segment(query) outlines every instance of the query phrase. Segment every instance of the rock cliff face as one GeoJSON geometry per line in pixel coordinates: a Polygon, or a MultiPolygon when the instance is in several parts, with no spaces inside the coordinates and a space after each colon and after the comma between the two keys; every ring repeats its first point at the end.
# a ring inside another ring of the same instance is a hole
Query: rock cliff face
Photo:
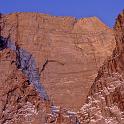
{"type": "Polygon", "coordinates": [[[100,69],[98,73],[98,75],[95,81],[92,86],[88,96],[86,104],[84,104],[80,111],[78,115],[81,124],[124,124],[124,10],[118,17],[114,28],[115,32],[116,46],[115,50],[113,52],[112,56],[107,59],[104,63],[104,64],[100,69]]]}
{"type": "Polygon", "coordinates": [[[70,124],[79,122],[78,121],[76,115],[77,114],[53,105],[49,100],[49,98],[42,84],[40,84],[39,79],[39,75],[35,67],[34,60],[30,54],[25,51],[14,44],[5,38],[1,37],[0,38],[0,45],[1,49],[0,54],[0,102],[0,124],[37,124],[54,123],[52,124],[62,123],[66,124],[70,123],[70,124]]]}
{"type": "MultiPolygon", "coordinates": [[[[14,13],[16,14],[2,15],[1,18],[1,29],[3,29],[1,32],[1,36],[8,38],[20,47],[30,53],[36,62],[36,67],[42,83],[46,90],[48,95],[53,102],[57,105],[68,108],[72,110],[78,110],[85,101],[92,83],[97,75],[97,71],[107,57],[110,56],[113,49],[115,45],[115,41],[113,31],[101,22],[98,18],[94,17],[89,18],[85,18],[78,20],[74,18],[70,17],[58,17],[50,16],[42,14],[30,13],[14,13]]],[[[7,76],[3,76],[4,79],[7,76]]]]}

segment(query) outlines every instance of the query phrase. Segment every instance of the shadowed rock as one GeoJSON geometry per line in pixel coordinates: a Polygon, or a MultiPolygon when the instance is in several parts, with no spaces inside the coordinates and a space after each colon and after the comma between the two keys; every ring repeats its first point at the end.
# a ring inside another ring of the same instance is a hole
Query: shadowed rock
{"type": "Polygon", "coordinates": [[[0,50],[2,50],[6,48],[7,46],[7,42],[1,35],[0,38],[0,50]]]}

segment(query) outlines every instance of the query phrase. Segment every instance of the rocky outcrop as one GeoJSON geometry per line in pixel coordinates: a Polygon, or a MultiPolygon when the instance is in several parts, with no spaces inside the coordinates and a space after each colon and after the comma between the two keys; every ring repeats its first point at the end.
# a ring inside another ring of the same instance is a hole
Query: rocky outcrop
{"type": "Polygon", "coordinates": [[[49,99],[45,90],[40,82],[39,78],[39,74],[35,66],[35,61],[29,53],[21,48],[18,48],[18,46],[7,39],[2,37],[0,37],[1,48],[0,55],[0,66],[1,70],[0,71],[1,76],[0,83],[1,81],[0,88],[0,123],[3,124],[39,124],[52,123],[56,124],[61,123],[67,124],[70,123],[70,124],[78,122],[77,118],[76,113],[72,112],[69,111],[60,107],[54,106],[49,99]]]}
{"type": "Polygon", "coordinates": [[[2,51],[0,51],[0,92],[0,123],[3,124],[23,124],[30,123],[35,120],[35,117],[38,113],[39,109],[42,110],[45,108],[45,104],[38,94],[37,93],[34,87],[30,84],[28,79],[25,76],[16,66],[16,54],[12,51],[10,49],[6,49],[2,51]]]}
{"type": "Polygon", "coordinates": [[[16,57],[16,64],[17,68],[22,70],[22,71],[25,75],[29,81],[30,84],[31,82],[39,93],[40,96],[45,100],[49,100],[49,98],[43,86],[42,87],[42,83],[40,81],[40,76],[38,70],[37,71],[35,60],[30,53],[21,48],[17,45],[14,43],[10,41],[8,40],[10,39],[4,38],[1,36],[0,35],[1,49],[2,50],[6,48],[7,48],[11,49],[14,53],[15,51],[16,57]]]}
{"type": "Polygon", "coordinates": [[[81,124],[124,124],[124,10],[118,17],[114,28],[115,32],[116,46],[115,50],[113,52],[112,56],[107,59],[104,63],[104,64],[100,69],[97,77],[95,81],[92,86],[88,96],[86,104],[84,104],[80,111],[78,115],[81,124]]]}
{"type": "Polygon", "coordinates": [[[115,40],[114,38],[113,31],[103,24],[98,18],[94,17],[89,18],[85,18],[78,20],[72,17],[61,17],[49,16],[44,14],[30,13],[14,13],[16,14],[2,15],[1,18],[1,29],[3,29],[0,35],[7,38],[9,35],[9,39],[14,42],[22,49],[27,51],[35,59],[36,65],[37,70],[40,75],[40,79],[48,94],[52,101],[57,105],[68,108],[72,110],[78,110],[84,102],[94,79],[95,79],[98,70],[107,56],[110,56],[115,44],[114,45],[115,40]]]}

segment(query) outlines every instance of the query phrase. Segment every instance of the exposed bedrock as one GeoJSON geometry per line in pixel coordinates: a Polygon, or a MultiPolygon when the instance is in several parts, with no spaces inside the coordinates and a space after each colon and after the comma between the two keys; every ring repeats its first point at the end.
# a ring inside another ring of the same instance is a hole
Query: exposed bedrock
{"type": "Polygon", "coordinates": [[[114,28],[115,32],[116,46],[111,57],[110,57],[105,61],[103,65],[100,69],[98,73],[98,75],[90,90],[89,95],[88,95],[86,104],[84,104],[79,113],[79,120],[81,124],[124,124],[124,10],[118,17],[114,28]]]}
{"type": "Polygon", "coordinates": [[[110,56],[112,51],[115,46],[115,40],[113,31],[104,24],[96,17],[84,18],[78,20],[72,17],[59,17],[51,16],[43,14],[31,13],[16,13],[14,14],[2,15],[1,23],[4,30],[1,32],[2,36],[6,37],[10,36],[11,41],[15,41],[20,49],[20,54],[22,49],[31,53],[28,56],[26,52],[27,59],[31,54],[35,61],[36,67],[40,75],[40,79],[48,94],[48,95],[56,105],[68,108],[72,110],[78,110],[82,105],[85,101],[93,81],[97,75],[97,71],[107,57],[110,56]]]}
{"type": "Polygon", "coordinates": [[[27,124],[31,123],[36,120],[36,116],[40,110],[42,114],[41,114],[42,116],[46,114],[43,114],[43,110],[46,109],[44,100],[42,99],[36,91],[36,90],[31,83],[30,85],[29,79],[22,73],[22,71],[17,68],[16,63],[16,53],[10,49],[8,48],[7,48],[0,51],[0,124],[27,124]]]}
{"type": "Polygon", "coordinates": [[[40,78],[38,70],[36,68],[35,61],[31,54],[21,48],[18,47],[15,43],[11,42],[8,38],[3,38],[1,35],[0,40],[0,49],[1,47],[0,54],[0,77],[1,75],[0,82],[0,123],[3,124],[40,124],[51,123],[56,124],[60,123],[69,124],[67,123],[74,124],[78,124],[77,115],[75,112],[68,111],[68,110],[52,104],[45,90],[40,81],[40,78]]]}

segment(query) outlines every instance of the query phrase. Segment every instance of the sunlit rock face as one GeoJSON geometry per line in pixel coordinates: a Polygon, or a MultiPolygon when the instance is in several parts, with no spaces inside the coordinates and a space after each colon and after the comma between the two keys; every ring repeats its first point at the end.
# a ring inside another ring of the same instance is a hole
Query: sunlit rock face
{"type": "Polygon", "coordinates": [[[19,47],[11,41],[8,39],[1,36],[0,43],[2,44],[0,47],[1,47],[0,54],[0,102],[0,124],[38,124],[55,123],[53,124],[62,123],[66,124],[70,123],[70,124],[78,122],[77,117],[75,112],[71,112],[58,106],[58,107],[53,105],[49,99],[49,98],[41,82],[40,83],[39,73],[36,68],[35,61],[31,54],[19,47]]]}
{"type": "Polygon", "coordinates": [[[105,61],[103,65],[100,69],[98,73],[98,75],[90,90],[89,95],[88,95],[86,104],[84,104],[80,111],[78,115],[79,116],[79,120],[81,124],[124,124],[124,10],[118,17],[114,28],[115,32],[116,46],[111,57],[110,57],[105,61]]]}
{"type": "Polygon", "coordinates": [[[115,41],[113,31],[110,29],[97,18],[95,17],[87,18],[83,18],[78,20],[72,17],[59,17],[51,16],[43,14],[29,13],[14,13],[16,14],[2,15],[1,25],[5,29],[1,32],[2,36],[6,37],[10,36],[11,41],[15,42],[21,48],[29,52],[35,60],[37,69],[40,75],[40,79],[44,86],[51,100],[57,105],[68,108],[72,110],[78,110],[85,101],[92,83],[97,75],[97,71],[107,57],[110,56],[113,49],[115,45],[115,41]]]}

